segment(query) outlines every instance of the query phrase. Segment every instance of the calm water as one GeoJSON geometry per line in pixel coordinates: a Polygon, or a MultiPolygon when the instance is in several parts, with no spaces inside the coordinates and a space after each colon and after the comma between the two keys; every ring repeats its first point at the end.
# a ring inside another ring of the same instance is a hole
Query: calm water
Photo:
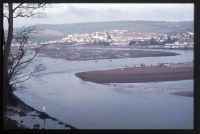
{"type": "Polygon", "coordinates": [[[28,104],[39,110],[42,110],[42,106],[46,106],[47,112],[50,115],[57,118],[62,121],[70,124],[78,128],[105,129],[182,129],[193,129],[193,97],[187,97],[172,95],[171,93],[178,91],[193,91],[193,80],[171,81],[166,82],[134,83],[130,83],[103,85],[90,82],[86,82],[74,76],[75,73],[84,71],[102,69],[108,69],[129,66],[137,66],[144,62],[147,65],[155,65],[161,62],[179,63],[184,62],[192,62],[193,58],[193,51],[174,50],[172,50],[181,54],[177,56],[155,57],[133,58],[106,60],[99,60],[96,63],[94,60],[86,61],[70,61],[59,59],[53,59],[45,57],[41,57],[41,62],[49,68],[44,71],[39,73],[26,82],[19,84],[24,88],[14,93],[28,104]]]}

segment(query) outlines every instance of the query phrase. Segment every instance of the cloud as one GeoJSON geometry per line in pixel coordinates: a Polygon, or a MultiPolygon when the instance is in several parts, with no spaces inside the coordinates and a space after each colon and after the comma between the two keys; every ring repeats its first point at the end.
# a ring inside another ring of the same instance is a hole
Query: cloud
{"type": "Polygon", "coordinates": [[[193,20],[193,15],[194,5],[192,4],[129,4],[131,3],[125,4],[94,4],[86,3],[88,4],[79,3],[75,4],[71,3],[72,4],[54,4],[54,6],[55,7],[46,9],[44,12],[47,16],[44,18],[38,18],[30,19],[32,18],[25,19],[23,18],[15,20],[14,25],[17,26],[38,24],[60,24],[86,22],[110,21],[127,20],[143,20],[166,21],[184,21],[193,20]]]}
{"type": "Polygon", "coordinates": [[[99,12],[93,9],[82,8],[78,8],[74,6],[70,5],[68,5],[68,7],[66,11],[67,14],[73,15],[78,17],[87,16],[85,17],[90,17],[94,16],[99,13],[99,12]]]}

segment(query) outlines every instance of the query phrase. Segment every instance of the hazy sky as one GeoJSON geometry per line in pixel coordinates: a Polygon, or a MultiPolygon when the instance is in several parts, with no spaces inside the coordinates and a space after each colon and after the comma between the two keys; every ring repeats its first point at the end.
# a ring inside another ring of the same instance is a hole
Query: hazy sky
{"type": "Polygon", "coordinates": [[[19,27],[24,25],[43,24],[65,24],[70,23],[89,22],[108,21],[131,20],[142,20],[165,21],[189,21],[193,20],[193,11],[194,9],[193,4],[89,4],[81,3],[79,4],[55,4],[55,8],[49,8],[44,10],[45,16],[44,18],[37,18],[15,19],[14,24],[15,27],[19,27]]]}

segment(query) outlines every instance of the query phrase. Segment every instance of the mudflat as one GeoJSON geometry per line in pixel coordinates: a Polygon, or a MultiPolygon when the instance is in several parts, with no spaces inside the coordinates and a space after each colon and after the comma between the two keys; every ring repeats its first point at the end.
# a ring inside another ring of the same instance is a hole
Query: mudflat
{"type": "Polygon", "coordinates": [[[169,66],[162,65],[154,66],[135,67],[127,68],[120,68],[108,70],[98,70],[85,72],[81,72],[74,74],[78,77],[83,80],[98,83],[136,83],[151,82],[168,81],[185,80],[189,79],[193,79],[193,65],[192,63],[188,64],[180,63],[178,64],[173,64],[169,66]]]}
{"type": "Polygon", "coordinates": [[[121,49],[121,50],[113,48],[102,48],[96,47],[98,48],[90,47],[92,48],[85,47],[81,47],[63,46],[48,46],[41,49],[40,53],[47,57],[55,58],[55,59],[59,58],[72,61],[94,60],[105,59],[111,59],[128,58],[147,57],[152,57],[169,56],[173,56],[180,55],[180,54],[173,52],[160,51],[142,50],[137,50],[131,49],[127,50],[121,49]]]}

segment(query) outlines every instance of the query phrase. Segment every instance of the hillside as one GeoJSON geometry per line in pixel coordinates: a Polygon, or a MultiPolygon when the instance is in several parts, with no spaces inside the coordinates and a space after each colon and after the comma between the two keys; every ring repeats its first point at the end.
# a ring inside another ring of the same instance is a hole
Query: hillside
{"type": "Polygon", "coordinates": [[[94,22],[84,23],[64,24],[58,24],[54,25],[48,24],[44,24],[34,25],[39,29],[44,30],[46,29],[58,31],[67,34],[72,34],[79,33],[94,32],[99,31],[99,32],[103,31],[107,31],[115,29],[127,29],[132,30],[138,32],[147,32],[166,33],[178,32],[187,31],[185,30],[193,31],[193,21],[175,22],[154,21],[153,21],[113,21],[109,22],[94,22]]]}
{"type": "MultiPolygon", "coordinates": [[[[33,39],[29,39],[34,42],[37,41],[45,41],[61,39],[67,35],[68,34],[77,34],[81,33],[98,32],[108,31],[116,29],[125,29],[137,32],[144,32],[165,33],[174,33],[188,31],[192,31],[193,33],[193,21],[174,22],[158,21],[112,21],[108,22],[92,22],[84,23],[64,24],[39,24],[35,25],[36,31],[38,31],[38,33],[33,35],[33,39]]],[[[16,28],[15,31],[20,30],[20,28],[16,28]]]]}

